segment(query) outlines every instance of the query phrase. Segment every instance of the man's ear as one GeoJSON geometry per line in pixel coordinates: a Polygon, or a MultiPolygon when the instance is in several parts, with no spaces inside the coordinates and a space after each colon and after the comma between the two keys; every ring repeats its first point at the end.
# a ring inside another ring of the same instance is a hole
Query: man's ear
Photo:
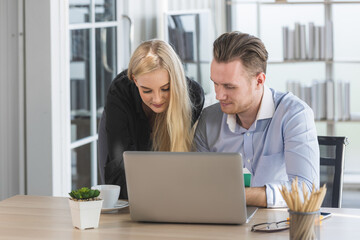
{"type": "Polygon", "coordinates": [[[257,84],[257,86],[263,86],[265,83],[266,76],[265,73],[262,72],[260,73],[256,76],[257,84]]]}

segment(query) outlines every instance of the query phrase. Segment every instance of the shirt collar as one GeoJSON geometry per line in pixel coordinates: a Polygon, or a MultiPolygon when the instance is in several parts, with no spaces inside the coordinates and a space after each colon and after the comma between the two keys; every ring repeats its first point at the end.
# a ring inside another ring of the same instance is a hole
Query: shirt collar
{"type": "MultiPolygon", "coordinates": [[[[264,91],[260,106],[255,122],[255,127],[258,120],[266,119],[268,118],[272,118],[275,111],[275,107],[273,98],[272,93],[269,87],[265,85],[264,86],[264,91]]],[[[236,126],[236,114],[227,114],[227,120],[226,122],[231,132],[235,132],[236,126]]]]}
{"type": "Polygon", "coordinates": [[[274,100],[270,89],[268,86],[264,85],[264,92],[260,107],[256,120],[256,121],[258,120],[272,118],[274,114],[275,110],[274,100]]]}

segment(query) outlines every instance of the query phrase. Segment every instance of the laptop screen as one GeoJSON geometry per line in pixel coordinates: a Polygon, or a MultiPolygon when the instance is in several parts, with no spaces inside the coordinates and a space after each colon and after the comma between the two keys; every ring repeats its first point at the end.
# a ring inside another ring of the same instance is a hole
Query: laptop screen
{"type": "Polygon", "coordinates": [[[246,207],[244,185],[242,157],[239,153],[168,152],[144,152],[128,151],[124,153],[125,168],[130,209],[131,218],[136,221],[173,222],[239,224],[246,222],[246,207]]]}

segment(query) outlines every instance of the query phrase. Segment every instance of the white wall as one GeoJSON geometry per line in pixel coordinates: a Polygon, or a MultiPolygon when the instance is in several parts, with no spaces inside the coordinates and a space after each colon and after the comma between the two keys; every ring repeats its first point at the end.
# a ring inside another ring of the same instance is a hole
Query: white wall
{"type": "Polygon", "coordinates": [[[22,22],[18,20],[19,9],[21,15],[21,2],[10,0],[2,0],[0,3],[0,200],[7,198],[20,193],[24,193],[24,165],[23,124],[23,71],[18,69],[22,67],[22,22]]]}
{"type": "Polygon", "coordinates": [[[66,1],[58,0],[34,0],[30,1],[25,1],[25,47],[26,51],[25,55],[26,69],[25,67],[26,90],[26,147],[27,145],[26,158],[27,165],[26,174],[27,194],[32,195],[63,195],[63,189],[69,189],[71,179],[64,178],[70,171],[70,164],[63,161],[65,154],[69,154],[66,143],[70,144],[69,135],[69,131],[66,127],[70,120],[70,115],[65,116],[68,107],[66,99],[67,94],[65,86],[67,82],[66,67],[66,49],[65,45],[68,40],[66,33],[66,19],[64,19],[66,8],[66,1]]]}

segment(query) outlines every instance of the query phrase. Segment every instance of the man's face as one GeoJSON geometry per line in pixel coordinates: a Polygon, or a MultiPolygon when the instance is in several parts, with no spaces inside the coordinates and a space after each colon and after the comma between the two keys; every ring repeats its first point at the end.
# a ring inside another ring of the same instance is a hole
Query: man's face
{"type": "Polygon", "coordinates": [[[216,94],[216,99],[220,101],[221,108],[224,113],[231,114],[240,114],[245,113],[255,105],[253,104],[257,104],[256,98],[257,90],[257,77],[252,77],[247,73],[245,68],[240,60],[236,60],[226,63],[218,63],[217,61],[213,60],[211,64],[211,79],[214,83],[215,90],[216,94]]]}

